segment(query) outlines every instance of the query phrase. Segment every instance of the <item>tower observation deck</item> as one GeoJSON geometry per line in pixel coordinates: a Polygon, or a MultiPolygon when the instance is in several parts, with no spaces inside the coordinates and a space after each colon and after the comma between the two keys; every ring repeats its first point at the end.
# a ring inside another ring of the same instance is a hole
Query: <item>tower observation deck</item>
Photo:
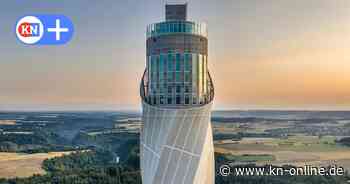
{"type": "Polygon", "coordinates": [[[211,102],[214,95],[214,91],[212,81],[208,69],[208,50],[207,27],[205,23],[186,21],[187,13],[186,14],[187,4],[181,5],[177,4],[175,5],[166,5],[166,21],[152,24],[147,27],[147,39],[146,43],[147,47],[147,60],[145,73],[142,82],[141,90],[141,95],[144,101],[151,105],[174,107],[187,106],[199,106],[211,102]]]}

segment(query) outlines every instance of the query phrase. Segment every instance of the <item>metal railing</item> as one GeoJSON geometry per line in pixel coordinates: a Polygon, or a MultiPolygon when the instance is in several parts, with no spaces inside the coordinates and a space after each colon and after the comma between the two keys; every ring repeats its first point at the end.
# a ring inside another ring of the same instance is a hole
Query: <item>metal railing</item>
{"type": "MultiPolygon", "coordinates": [[[[207,73],[207,82],[208,90],[206,94],[204,95],[204,99],[203,103],[195,104],[190,104],[190,106],[201,106],[209,103],[213,101],[215,93],[214,92],[214,87],[210,73],[209,74],[209,70],[207,73]]],[[[140,95],[143,101],[150,105],[153,105],[149,97],[148,86],[149,83],[147,75],[147,68],[144,72],[141,82],[140,87],[140,95]]],[[[175,106],[180,106],[184,104],[175,104],[177,105],[172,105],[175,106]]],[[[161,105],[164,106],[170,106],[168,105],[161,105]]]]}
{"type": "Polygon", "coordinates": [[[204,23],[185,21],[166,21],[164,22],[156,23],[148,25],[147,28],[146,34],[147,38],[152,37],[163,35],[178,33],[190,34],[197,35],[205,37],[207,37],[208,33],[207,32],[207,25],[204,23]]]}

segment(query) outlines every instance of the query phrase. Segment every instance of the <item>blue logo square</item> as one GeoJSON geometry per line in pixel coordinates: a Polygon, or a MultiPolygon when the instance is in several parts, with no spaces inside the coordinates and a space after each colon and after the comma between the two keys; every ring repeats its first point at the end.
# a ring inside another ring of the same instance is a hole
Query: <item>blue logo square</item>
{"type": "Polygon", "coordinates": [[[40,26],[40,24],[38,23],[30,23],[30,27],[31,31],[30,29],[31,35],[31,36],[36,37],[40,36],[40,30],[39,32],[40,26]]]}

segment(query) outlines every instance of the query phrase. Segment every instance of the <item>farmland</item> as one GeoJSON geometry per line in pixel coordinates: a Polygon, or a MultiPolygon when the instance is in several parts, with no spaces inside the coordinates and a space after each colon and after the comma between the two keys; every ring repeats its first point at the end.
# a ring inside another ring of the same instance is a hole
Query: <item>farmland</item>
{"type": "MultiPolygon", "coordinates": [[[[34,184],[52,181],[54,179],[61,183],[74,183],[78,180],[82,183],[103,181],[111,181],[108,183],[116,183],[114,170],[119,159],[122,171],[121,179],[128,183],[140,183],[138,148],[140,124],[139,114],[135,113],[128,114],[120,112],[40,112],[20,113],[0,113],[0,147],[3,151],[0,155],[0,183],[9,184],[15,183],[20,184],[34,184]],[[89,153],[77,151],[90,149],[89,153]],[[68,154],[76,150],[77,154],[68,154]]],[[[346,168],[350,168],[350,153],[349,140],[343,139],[350,136],[350,113],[335,112],[340,115],[340,119],[332,117],[332,113],[322,112],[315,112],[315,117],[304,117],[308,112],[230,112],[214,112],[212,118],[213,131],[216,156],[216,165],[224,164],[228,162],[239,165],[254,164],[261,165],[265,164],[282,165],[286,164],[299,165],[309,164],[316,166],[322,165],[337,164],[346,168]]],[[[331,178],[315,176],[310,178],[310,181],[320,181],[324,183],[341,184],[348,180],[348,176],[331,178]]],[[[217,183],[228,183],[239,180],[245,183],[260,182],[259,178],[246,177],[238,178],[228,178],[216,176],[217,183]]],[[[282,176],[263,178],[269,184],[276,180],[280,184],[287,184],[290,178],[282,176]]],[[[302,177],[294,177],[295,182],[311,184],[302,177]]]]}
{"type": "Polygon", "coordinates": [[[64,155],[70,154],[70,152],[58,152],[42,153],[34,154],[12,153],[8,153],[0,152],[0,178],[26,177],[32,176],[34,174],[44,174],[45,172],[42,168],[42,162],[46,159],[63,156],[64,155]]]}
{"type": "Polygon", "coordinates": [[[345,137],[350,136],[349,120],[344,118],[339,119],[331,117],[330,118],[316,119],[308,118],[302,119],[298,117],[278,118],[265,117],[261,118],[235,118],[219,118],[217,122],[213,122],[215,142],[215,152],[232,155],[226,159],[232,160],[238,164],[247,163],[255,163],[259,165],[270,164],[279,166],[289,164],[297,166],[311,165],[316,166],[322,166],[337,165],[350,170],[350,147],[338,142],[345,137]]]}
{"type": "MultiPolygon", "coordinates": [[[[235,156],[246,156],[246,160],[249,155],[271,155],[271,159],[267,160],[255,160],[259,164],[270,164],[277,165],[290,164],[300,166],[302,166],[306,164],[310,165],[321,166],[325,166],[335,164],[342,166],[350,170],[350,148],[333,143],[323,142],[319,139],[314,137],[305,137],[299,138],[292,137],[284,140],[276,139],[270,139],[257,141],[247,140],[243,139],[240,144],[216,144],[216,152],[229,153],[235,156]]],[[[237,160],[242,162],[242,160],[245,160],[241,158],[237,160]]]]}

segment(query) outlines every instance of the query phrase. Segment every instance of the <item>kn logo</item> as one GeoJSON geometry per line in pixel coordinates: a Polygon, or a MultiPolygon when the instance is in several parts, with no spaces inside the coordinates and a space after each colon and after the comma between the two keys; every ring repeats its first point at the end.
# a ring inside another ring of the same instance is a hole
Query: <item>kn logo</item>
{"type": "Polygon", "coordinates": [[[37,17],[31,16],[27,16],[25,17],[24,17],[17,22],[16,29],[17,38],[24,43],[29,44],[34,44],[38,42],[42,37],[44,32],[43,24],[42,23],[37,17]]]}
{"type": "Polygon", "coordinates": [[[20,18],[17,22],[15,28],[15,32],[17,37],[19,41],[25,44],[32,45],[57,45],[64,44],[70,41],[73,35],[74,29],[73,24],[66,16],[60,15],[29,15],[20,18]]]}

